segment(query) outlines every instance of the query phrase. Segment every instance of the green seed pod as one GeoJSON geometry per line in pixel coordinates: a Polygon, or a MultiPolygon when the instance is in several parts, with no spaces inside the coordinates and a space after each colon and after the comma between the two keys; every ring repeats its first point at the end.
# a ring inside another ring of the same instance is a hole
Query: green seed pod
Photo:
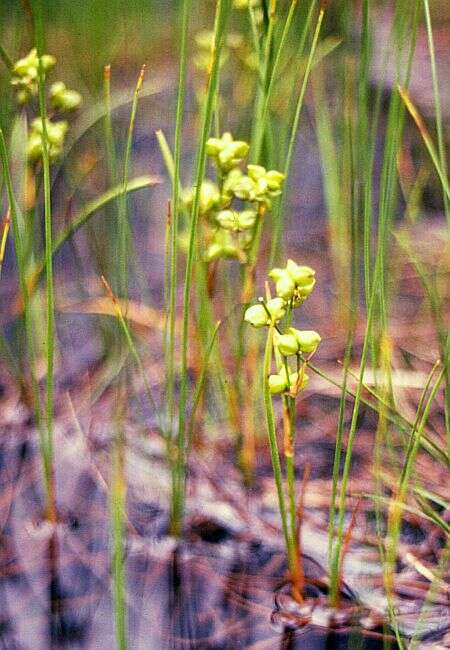
{"type": "Polygon", "coordinates": [[[308,286],[311,282],[315,275],[315,271],[311,267],[305,266],[300,266],[296,264],[293,260],[289,259],[286,266],[286,269],[294,281],[296,285],[303,286],[308,286]]]}
{"type": "Polygon", "coordinates": [[[290,276],[286,272],[276,283],[276,289],[277,295],[287,301],[293,298],[296,286],[294,282],[290,276]]]}
{"type": "Polygon", "coordinates": [[[288,356],[297,354],[299,350],[299,345],[296,336],[289,331],[288,329],[288,333],[280,335],[277,335],[276,339],[274,340],[275,344],[279,351],[283,356],[288,356]]]}
{"type": "Polygon", "coordinates": [[[251,178],[256,181],[259,179],[264,177],[266,172],[265,168],[261,165],[249,164],[247,167],[247,172],[250,177],[251,178]]]}
{"type": "MultiPolygon", "coordinates": [[[[209,179],[205,179],[202,183],[200,194],[200,203],[199,210],[201,215],[205,215],[215,208],[216,208],[219,203],[221,198],[219,190],[217,185],[209,179]]],[[[191,206],[193,202],[195,194],[195,189],[191,188],[183,193],[182,199],[186,206],[191,206]]]]}
{"type": "Polygon", "coordinates": [[[269,324],[269,320],[268,315],[264,307],[260,304],[256,304],[247,308],[244,316],[244,320],[252,325],[253,327],[258,328],[264,327],[269,324]]]}
{"type": "Polygon", "coordinates": [[[228,189],[238,198],[242,200],[249,201],[255,201],[257,198],[257,188],[254,181],[248,176],[241,174],[238,178],[234,179],[231,183],[228,184],[228,189]]]}
{"type": "Polygon", "coordinates": [[[276,282],[277,294],[287,300],[293,300],[294,306],[300,306],[312,291],[315,284],[315,271],[311,268],[307,266],[299,266],[294,261],[289,259],[285,268],[274,268],[269,273],[269,277],[276,282]]]}
{"type": "Polygon", "coordinates": [[[275,170],[271,170],[266,173],[265,177],[267,181],[270,190],[280,190],[284,180],[285,180],[285,175],[282,173],[275,170]]]}
{"type": "Polygon", "coordinates": [[[205,260],[208,264],[224,256],[224,247],[220,243],[214,242],[208,246],[205,256],[205,260]]]}
{"type": "Polygon", "coordinates": [[[314,288],[316,281],[315,279],[312,279],[309,283],[298,287],[297,292],[299,297],[304,300],[305,299],[310,295],[314,288]]]}
{"type": "Polygon", "coordinates": [[[268,382],[269,390],[271,394],[280,394],[286,391],[287,387],[287,383],[285,373],[284,376],[281,374],[273,374],[268,377],[268,382]]]}
{"type": "Polygon", "coordinates": [[[23,88],[16,91],[16,101],[20,104],[22,105],[28,103],[32,97],[36,95],[37,93],[37,85],[36,88],[32,87],[23,88]]]}
{"type": "Polygon", "coordinates": [[[216,220],[219,225],[223,228],[227,230],[234,231],[238,229],[237,225],[238,223],[238,212],[230,209],[220,211],[216,215],[216,220]]]}
{"type": "Polygon", "coordinates": [[[254,225],[256,221],[257,215],[256,211],[251,209],[247,209],[239,213],[239,228],[242,232],[242,230],[247,230],[251,229],[254,225]]]}
{"type": "Polygon", "coordinates": [[[285,177],[282,173],[275,170],[271,170],[267,171],[262,165],[247,165],[248,176],[255,182],[256,188],[255,193],[258,201],[270,203],[268,196],[269,197],[273,197],[278,196],[281,192],[282,183],[285,177]]]}
{"type": "Polygon", "coordinates": [[[242,171],[237,166],[228,172],[223,181],[221,202],[223,206],[228,206],[234,196],[234,187],[237,182],[243,175],[242,171]]]}
{"type": "Polygon", "coordinates": [[[228,209],[219,212],[216,216],[216,220],[221,227],[232,232],[240,232],[252,228],[256,219],[256,212],[253,210],[244,210],[242,213],[234,210],[228,209]]]}
{"type": "Polygon", "coordinates": [[[310,353],[314,352],[317,348],[321,341],[321,337],[316,331],[310,330],[306,330],[302,331],[298,330],[295,330],[295,336],[297,340],[298,346],[300,351],[304,353],[310,353]]]}
{"type": "Polygon", "coordinates": [[[268,300],[266,304],[266,307],[271,317],[273,323],[275,323],[282,319],[285,315],[286,311],[286,306],[285,302],[282,298],[279,297],[268,300]]]}
{"type": "Polygon", "coordinates": [[[227,172],[236,167],[247,154],[250,146],[244,141],[233,140],[231,133],[224,133],[221,138],[211,138],[207,141],[206,148],[207,153],[215,159],[217,165],[222,171],[227,172]]]}
{"type": "Polygon", "coordinates": [[[223,146],[222,140],[218,138],[209,138],[206,144],[206,153],[210,156],[214,157],[218,155],[222,150],[223,146]]]}
{"type": "Polygon", "coordinates": [[[217,260],[221,257],[226,258],[241,258],[242,254],[231,235],[231,233],[225,230],[219,230],[214,234],[214,239],[207,249],[205,256],[205,261],[210,262],[217,260]]]}
{"type": "Polygon", "coordinates": [[[260,6],[260,0],[233,0],[233,4],[235,8],[240,9],[256,8],[260,6]]]}
{"type": "Polygon", "coordinates": [[[268,274],[268,275],[272,280],[277,281],[281,278],[286,274],[286,269],[277,268],[273,268],[268,274]]]}

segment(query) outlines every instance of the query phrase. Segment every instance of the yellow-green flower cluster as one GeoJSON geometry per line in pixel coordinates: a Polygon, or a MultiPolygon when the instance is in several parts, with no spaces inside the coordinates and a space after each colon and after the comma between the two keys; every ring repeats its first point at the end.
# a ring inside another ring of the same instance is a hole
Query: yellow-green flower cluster
{"type": "Polygon", "coordinates": [[[311,268],[307,266],[299,266],[294,261],[289,259],[285,268],[275,268],[269,272],[269,277],[276,282],[276,293],[286,301],[293,301],[294,306],[300,305],[309,296],[313,289],[315,284],[315,271],[311,268]]]}
{"type": "Polygon", "coordinates": [[[61,80],[52,84],[49,95],[51,106],[56,110],[63,112],[71,111],[79,107],[81,103],[81,96],[77,91],[69,89],[66,86],[61,80]]]}
{"type": "Polygon", "coordinates": [[[292,371],[284,366],[282,366],[277,374],[271,374],[268,379],[268,383],[271,394],[280,394],[287,393],[292,396],[296,396],[299,392],[307,386],[309,379],[308,375],[305,373],[303,368],[299,371],[292,372],[292,371]]]}
{"type": "Polygon", "coordinates": [[[276,268],[269,273],[269,277],[275,281],[277,297],[264,301],[261,297],[258,304],[251,306],[246,310],[244,319],[256,328],[271,326],[275,328],[273,340],[277,365],[277,373],[268,376],[268,384],[271,394],[287,394],[294,397],[307,385],[308,377],[305,371],[305,357],[314,353],[321,341],[320,335],[312,330],[300,330],[290,326],[284,332],[280,329],[279,322],[283,319],[287,312],[301,305],[314,288],[315,280],[315,271],[309,267],[297,265],[293,260],[288,260],[286,267],[282,269],[276,268]],[[291,369],[289,365],[289,357],[296,357],[296,370],[291,369]]]}
{"type": "MultiPolygon", "coordinates": [[[[231,56],[232,57],[242,63],[245,68],[255,69],[257,63],[254,51],[249,46],[249,42],[244,33],[232,31],[227,33],[222,48],[220,60],[220,65],[223,66],[231,56]]],[[[214,32],[209,30],[201,30],[195,34],[195,43],[197,47],[194,57],[194,65],[201,71],[209,72],[213,57],[214,43],[214,32]]]]}
{"type": "MultiPolygon", "coordinates": [[[[37,95],[38,91],[39,63],[39,59],[37,51],[34,47],[27,55],[16,62],[13,67],[11,79],[11,83],[16,89],[16,99],[19,104],[24,104],[37,95]]],[[[48,72],[55,65],[56,61],[55,57],[51,55],[45,54],[42,57],[42,67],[44,72],[48,72]]]]}
{"type": "Polygon", "coordinates": [[[247,167],[247,174],[243,174],[240,169],[236,169],[227,179],[224,191],[232,194],[241,200],[263,204],[270,209],[271,205],[271,199],[281,194],[282,185],[285,178],[285,175],[278,171],[274,170],[267,171],[263,166],[250,164],[247,167]]]}
{"type": "MultiPolygon", "coordinates": [[[[68,123],[65,121],[52,122],[47,118],[45,123],[46,125],[48,152],[51,163],[58,158],[62,152],[64,141],[68,128],[68,123]]],[[[43,153],[43,122],[41,118],[35,118],[32,123],[28,139],[27,150],[28,159],[32,162],[41,158],[43,153]]]]}
{"type": "MultiPolygon", "coordinates": [[[[207,141],[206,152],[215,164],[218,178],[217,183],[209,179],[204,180],[200,189],[199,212],[203,219],[203,227],[205,238],[205,261],[211,262],[220,258],[235,258],[244,264],[247,260],[247,250],[251,243],[255,226],[262,213],[271,206],[271,199],[281,193],[284,175],[276,170],[268,170],[258,165],[247,165],[247,173],[242,172],[240,165],[248,154],[249,146],[247,142],[234,139],[230,133],[224,133],[220,138],[214,137],[207,141]],[[250,204],[237,207],[232,203],[235,201],[250,204]]],[[[183,200],[187,206],[192,204],[195,193],[192,189],[184,193],[183,200]]]]}
{"type": "Polygon", "coordinates": [[[206,151],[209,156],[214,159],[220,171],[226,173],[237,167],[247,155],[249,150],[249,145],[244,141],[234,140],[232,134],[227,132],[220,138],[209,138],[206,145],[206,151]]]}
{"type": "MultiPolygon", "coordinates": [[[[19,104],[25,104],[38,94],[39,62],[37,51],[34,47],[26,56],[18,60],[13,66],[11,78],[11,83],[16,89],[16,99],[19,104]]],[[[67,88],[64,82],[58,81],[51,85],[49,93],[49,103],[52,110],[61,113],[72,111],[81,105],[81,96],[77,91],[67,88]]],[[[48,117],[46,125],[49,158],[51,162],[55,161],[62,153],[65,138],[68,128],[68,124],[65,120],[53,121],[48,117]]],[[[27,154],[30,162],[34,162],[40,159],[43,153],[43,126],[41,118],[37,118],[32,121],[28,137],[27,154]]],[[[55,66],[56,60],[54,56],[45,53],[40,60],[45,74],[55,66]]]]}
{"type": "MultiPolygon", "coordinates": [[[[200,70],[208,72],[211,66],[214,43],[214,32],[209,30],[201,30],[195,34],[195,42],[197,46],[197,51],[194,57],[194,65],[200,70]]],[[[245,46],[246,40],[243,34],[236,32],[229,32],[226,36],[221,55],[220,64],[223,65],[228,58],[231,52],[238,51],[245,46]]]]}

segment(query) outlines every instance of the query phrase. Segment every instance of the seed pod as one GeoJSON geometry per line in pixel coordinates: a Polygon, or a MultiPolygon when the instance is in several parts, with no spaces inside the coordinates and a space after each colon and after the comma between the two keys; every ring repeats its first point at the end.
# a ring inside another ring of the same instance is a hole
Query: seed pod
{"type": "Polygon", "coordinates": [[[268,315],[264,307],[260,304],[256,304],[249,307],[246,311],[244,316],[244,320],[250,323],[253,327],[258,328],[264,327],[269,324],[269,320],[268,315]]]}
{"type": "Polygon", "coordinates": [[[287,388],[287,384],[286,377],[280,374],[271,374],[268,379],[269,390],[271,394],[280,394],[284,392],[287,388]]]}
{"type": "Polygon", "coordinates": [[[296,337],[300,351],[304,353],[310,353],[314,352],[317,348],[321,341],[321,337],[316,331],[310,330],[303,330],[305,331],[296,330],[296,337]]]}
{"type": "Polygon", "coordinates": [[[299,345],[297,339],[295,335],[291,333],[285,333],[287,334],[278,335],[275,340],[276,347],[283,356],[289,356],[297,354],[299,350],[299,345]]]}

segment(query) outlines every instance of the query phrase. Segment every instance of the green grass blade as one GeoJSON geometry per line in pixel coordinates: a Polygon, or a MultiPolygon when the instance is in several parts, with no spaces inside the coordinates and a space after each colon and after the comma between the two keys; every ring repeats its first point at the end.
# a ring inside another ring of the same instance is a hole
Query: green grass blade
{"type": "Polygon", "coordinates": [[[206,165],[206,144],[210,131],[219,73],[219,65],[223,38],[230,8],[230,0],[217,0],[213,54],[204,109],[197,160],[195,183],[195,191],[192,205],[188,252],[186,262],[183,298],[182,334],[181,349],[181,368],[177,446],[176,479],[176,487],[172,502],[171,525],[172,534],[180,535],[182,528],[182,519],[184,510],[186,467],[186,451],[185,447],[186,433],[186,415],[188,380],[188,361],[189,327],[191,304],[191,294],[193,267],[200,203],[200,193],[206,165]]]}

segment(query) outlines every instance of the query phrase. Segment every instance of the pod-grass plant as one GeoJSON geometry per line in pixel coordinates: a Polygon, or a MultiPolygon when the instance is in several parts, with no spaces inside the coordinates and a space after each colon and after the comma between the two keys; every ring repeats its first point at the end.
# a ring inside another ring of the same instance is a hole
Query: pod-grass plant
{"type": "MultiPolygon", "coordinates": [[[[261,231],[265,216],[272,207],[273,199],[281,194],[285,175],[274,169],[268,169],[258,164],[243,164],[251,147],[246,141],[234,139],[232,133],[226,132],[220,137],[210,137],[206,143],[206,153],[215,168],[215,179],[205,178],[201,184],[199,203],[199,273],[209,296],[202,295],[201,320],[208,341],[216,320],[213,316],[210,298],[215,292],[217,279],[225,278],[227,272],[216,274],[217,264],[233,259],[239,263],[241,280],[236,298],[230,297],[229,304],[223,308],[227,314],[238,301],[247,306],[254,296],[253,285],[254,270],[258,256],[261,231]]],[[[245,411],[248,406],[241,384],[241,372],[248,353],[244,343],[242,327],[238,327],[237,338],[233,330],[232,336],[238,341],[236,348],[237,375],[236,390],[229,389],[224,397],[227,401],[230,418],[235,430],[237,463],[242,470],[247,482],[252,480],[254,462],[252,448],[253,432],[245,425],[250,419],[245,411]]],[[[183,192],[184,205],[190,208],[194,195],[194,188],[183,192]]],[[[223,369],[225,365],[223,358],[217,358],[218,376],[223,377],[222,384],[226,383],[223,369]]],[[[227,280],[223,279],[223,290],[225,296],[227,280]]]]}
{"type": "MultiPolygon", "coordinates": [[[[43,52],[44,33],[41,6],[37,3],[32,12],[36,46],[25,56],[14,62],[7,57],[1,56],[9,71],[11,85],[15,90],[15,98],[19,106],[34,103],[35,116],[27,135],[26,154],[30,167],[29,175],[34,177],[32,188],[42,184],[43,190],[43,211],[46,284],[46,315],[45,354],[46,358],[45,409],[42,408],[39,383],[36,374],[37,348],[39,344],[35,333],[36,325],[31,302],[32,286],[28,285],[26,276],[34,259],[35,232],[26,225],[34,219],[22,219],[20,204],[14,196],[12,181],[8,184],[8,200],[13,222],[14,242],[18,268],[21,279],[21,296],[26,334],[31,383],[32,402],[40,434],[40,445],[46,496],[46,515],[52,523],[57,520],[53,472],[53,405],[55,338],[54,313],[52,211],[50,165],[62,154],[68,123],[64,120],[52,121],[53,117],[75,109],[81,102],[81,96],[75,91],[67,89],[63,81],[53,84],[46,98],[46,84],[47,76],[56,63],[55,57],[43,52]]],[[[8,179],[10,174],[6,144],[2,134],[2,161],[5,175],[8,179]]],[[[36,208],[34,195],[26,200],[26,209],[32,213],[36,208]]]]}
{"type": "Polygon", "coordinates": [[[292,585],[293,596],[301,602],[303,598],[304,584],[304,576],[299,543],[299,529],[297,519],[297,500],[295,478],[296,400],[309,381],[306,369],[308,360],[318,347],[321,339],[317,332],[310,330],[299,330],[292,326],[293,313],[295,309],[302,305],[315,286],[315,271],[307,266],[300,266],[289,259],[285,268],[274,268],[268,275],[274,281],[277,296],[272,298],[268,287],[266,299],[260,298],[258,303],[247,308],[244,319],[256,328],[268,328],[263,367],[263,384],[264,400],[271,457],[278,498],[278,502],[292,585]],[[285,459],[287,506],[276,431],[276,425],[272,398],[276,395],[281,395],[283,403],[283,451],[285,459]],[[277,371],[272,373],[273,360],[277,371]]]}

